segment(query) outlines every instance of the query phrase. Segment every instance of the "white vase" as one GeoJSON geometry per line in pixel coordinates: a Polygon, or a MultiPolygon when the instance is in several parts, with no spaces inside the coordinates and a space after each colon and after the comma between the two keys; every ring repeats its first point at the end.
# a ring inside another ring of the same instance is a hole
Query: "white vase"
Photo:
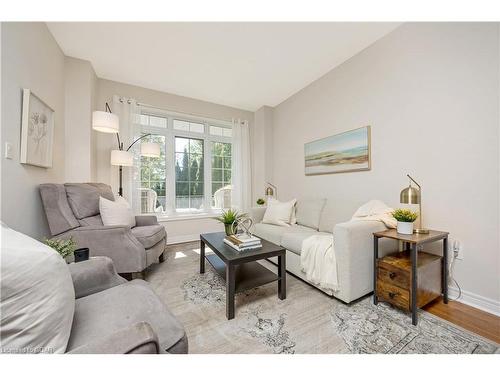
{"type": "Polygon", "coordinates": [[[402,222],[398,221],[397,224],[397,232],[401,234],[406,234],[410,235],[413,234],[413,222],[402,222]]]}

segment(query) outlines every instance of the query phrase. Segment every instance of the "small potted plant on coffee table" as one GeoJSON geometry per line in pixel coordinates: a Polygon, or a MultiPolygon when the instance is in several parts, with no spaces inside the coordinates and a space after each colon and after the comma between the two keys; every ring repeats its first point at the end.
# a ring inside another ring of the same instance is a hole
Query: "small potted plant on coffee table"
{"type": "Polygon", "coordinates": [[[417,219],[418,215],[417,213],[407,209],[397,209],[392,212],[392,216],[397,220],[397,232],[401,234],[406,234],[410,235],[413,234],[413,222],[417,219]]]}
{"type": "Polygon", "coordinates": [[[246,217],[246,214],[242,213],[240,213],[237,211],[233,209],[229,209],[227,210],[223,210],[220,216],[216,217],[215,219],[224,224],[226,235],[229,236],[235,234],[236,234],[237,228],[234,228],[233,223],[238,219],[246,217]]]}

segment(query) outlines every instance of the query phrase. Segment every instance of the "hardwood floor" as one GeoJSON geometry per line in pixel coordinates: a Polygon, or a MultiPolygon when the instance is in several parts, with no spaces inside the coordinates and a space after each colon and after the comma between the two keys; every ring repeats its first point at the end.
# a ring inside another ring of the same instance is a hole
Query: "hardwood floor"
{"type": "Polygon", "coordinates": [[[443,303],[441,299],[437,299],[436,301],[432,302],[423,308],[424,310],[477,334],[500,344],[500,318],[494,315],[462,303],[455,301],[450,301],[447,305],[443,303]]]}

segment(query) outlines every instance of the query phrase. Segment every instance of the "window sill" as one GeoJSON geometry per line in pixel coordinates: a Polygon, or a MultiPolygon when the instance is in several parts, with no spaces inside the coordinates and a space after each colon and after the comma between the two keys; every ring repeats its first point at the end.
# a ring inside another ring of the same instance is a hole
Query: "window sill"
{"type": "Polygon", "coordinates": [[[221,214],[214,211],[212,212],[190,213],[179,213],[167,215],[165,214],[157,214],[158,222],[183,221],[192,220],[197,220],[209,218],[213,218],[217,217],[221,214]]]}

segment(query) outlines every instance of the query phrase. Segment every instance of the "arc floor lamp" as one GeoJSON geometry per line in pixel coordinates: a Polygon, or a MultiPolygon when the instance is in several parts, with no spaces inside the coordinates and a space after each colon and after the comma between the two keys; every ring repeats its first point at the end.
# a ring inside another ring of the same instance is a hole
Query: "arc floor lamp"
{"type": "MultiPolygon", "coordinates": [[[[119,120],[118,116],[112,113],[107,102],[105,107],[106,111],[94,111],[92,115],[92,128],[97,131],[105,133],[113,133],[117,135],[118,149],[111,151],[111,165],[119,166],[119,195],[123,197],[122,177],[123,171],[123,167],[128,167],[133,166],[133,155],[130,150],[137,142],[146,137],[151,135],[151,133],[145,134],[133,141],[125,151],[124,146],[119,137],[119,120]]],[[[141,156],[150,157],[160,157],[160,146],[158,143],[150,142],[141,143],[141,156]]]]}

